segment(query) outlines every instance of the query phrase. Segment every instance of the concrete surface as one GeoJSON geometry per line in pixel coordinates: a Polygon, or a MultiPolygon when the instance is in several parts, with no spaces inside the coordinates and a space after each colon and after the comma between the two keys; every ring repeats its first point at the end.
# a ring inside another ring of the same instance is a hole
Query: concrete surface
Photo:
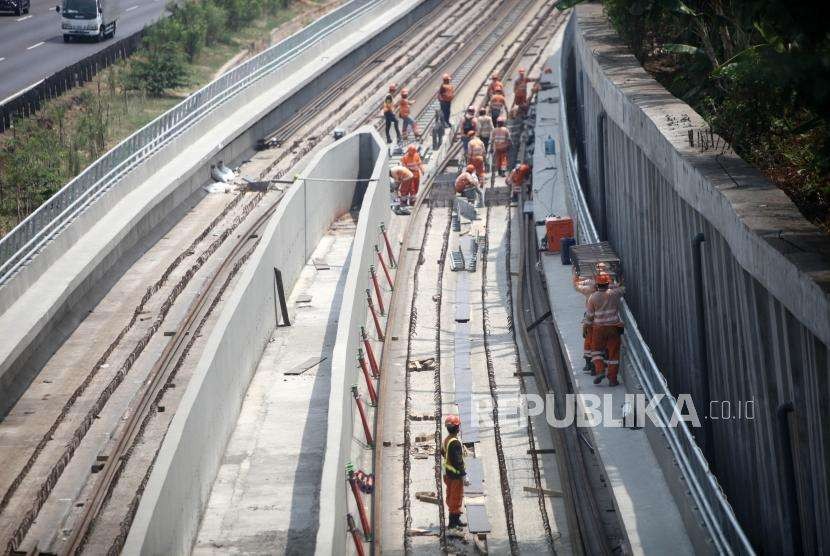
{"type": "Polygon", "coordinates": [[[354,133],[319,153],[301,175],[301,180],[291,187],[263,231],[261,240],[239,277],[236,287],[229,293],[158,455],[124,549],[124,554],[183,554],[189,551],[197,533],[201,515],[222,458],[226,443],[233,431],[248,384],[275,326],[275,293],[273,267],[280,268],[286,288],[292,288],[308,258],[332,221],[350,209],[355,185],[326,179],[355,179],[358,175],[361,156],[376,157],[380,153],[360,149],[362,133],[354,133]]]}
{"type": "Polygon", "coordinates": [[[320,511],[320,480],[325,451],[332,351],[338,331],[338,321],[355,228],[351,216],[346,215],[321,241],[304,267],[288,301],[293,325],[276,329],[264,352],[247,392],[234,432],[229,442],[208,502],[193,552],[197,554],[267,554],[280,553],[309,554],[314,551],[320,511]],[[284,374],[312,356],[326,359],[297,377],[284,374]],[[310,260],[324,260],[330,269],[316,270],[310,260]],[[298,296],[311,295],[310,302],[299,302],[298,296]]]}
{"type": "Polygon", "coordinates": [[[247,92],[220,105],[207,117],[124,177],[40,252],[29,264],[0,289],[0,307],[5,308],[0,320],[0,414],[5,413],[28,384],[33,372],[44,363],[88,311],[93,308],[117,277],[117,267],[134,261],[146,247],[141,240],[155,233],[158,237],[170,228],[180,214],[195,203],[202,194],[200,188],[208,178],[209,165],[221,159],[231,165],[249,156],[258,139],[294,114],[311,96],[321,91],[407,27],[414,18],[434,4],[433,0],[410,0],[400,3],[384,3],[338,32],[337,42],[328,42],[326,50],[308,49],[280,71],[253,84],[247,92]]]}
{"type": "MultiPolygon", "coordinates": [[[[680,512],[644,430],[599,425],[591,429],[632,549],[637,554],[695,554],[688,536],[680,512]]],[[[593,377],[584,373],[582,328],[581,323],[585,307],[585,297],[572,288],[572,266],[561,265],[560,256],[556,255],[542,255],[542,264],[555,325],[563,345],[577,393],[612,397],[610,402],[615,418],[619,419],[627,388],[609,388],[606,382],[598,386],[593,384],[593,377]]],[[[534,220],[539,221],[551,215],[569,215],[566,199],[567,188],[557,155],[546,155],[544,144],[549,134],[561,145],[561,135],[558,87],[538,92],[533,159],[533,196],[534,220]]],[[[546,64],[553,68],[559,67],[559,51],[546,64]]],[[[539,240],[544,236],[544,227],[536,227],[539,240]]],[[[628,385],[623,362],[621,379],[628,385]]],[[[556,39],[561,43],[561,32],[556,39]]]]}

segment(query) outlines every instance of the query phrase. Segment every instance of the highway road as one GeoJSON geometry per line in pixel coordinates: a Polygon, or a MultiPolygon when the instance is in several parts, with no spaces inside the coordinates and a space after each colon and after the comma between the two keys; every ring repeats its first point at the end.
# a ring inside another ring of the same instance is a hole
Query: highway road
{"type": "MultiPolygon", "coordinates": [[[[112,44],[113,38],[97,43],[90,39],[64,43],[60,29],[60,16],[54,10],[60,0],[31,0],[30,14],[16,16],[10,13],[0,13],[0,104],[46,77],[112,44]]],[[[165,8],[165,0],[120,0],[120,13],[115,40],[139,30],[160,17],[165,8]]]]}

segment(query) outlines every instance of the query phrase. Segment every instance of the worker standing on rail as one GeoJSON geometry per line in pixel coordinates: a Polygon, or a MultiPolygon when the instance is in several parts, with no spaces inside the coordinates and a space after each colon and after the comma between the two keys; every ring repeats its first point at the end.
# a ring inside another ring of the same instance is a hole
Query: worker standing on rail
{"type": "Polygon", "coordinates": [[[486,108],[480,108],[478,112],[477,120],[477,126],[478,134],[485,146],[485,149],[489,150],[490,137],[494,127],[493,121],[487,113],[486,108]]]}
{"type": "Polygon", "coordinates": [[[394,101],[391,93],[386,95],[383,103],[382,112],[385,122],[385,131],[387,144],[391,144],[392,142],[390,134],[390,128],[394,126],[397,138],[397,142],[401,143],[402,140],[397,118],[394,111],[394,101]]]}
{"type": "Polygon", "coordinates": [[[445,500],[448,511],[448,529],[464,528],[467,524],[461,521],[461,511],[464,495],[464,487],[469,485],[466,475],[463,454],[463,447],[459,436],[461,421],[459,415],[448,415],[445,419],[445,424],[448,434],[444,441],[442,446],[445,492],[445,500]]]}
{"type": "Polygon", "coordinates": [[[408,89],[405,88],[401,90],[401,98],[398,104],[398,114],[402,122],[402,129],[404,141],[408,139],[408,130],[411,128],[413,134],[416,140],[420,138],[420,133],[415,122],[410,115],[413,102],[408,95],[408,89]]]}
{"type": "Polygon", "coordinates": [[[506,99],[503,94],[498,92],[491,96],[489,102],[491,117],[494,122],[498,120],[501,115],[505,114],[506,104],[506,99]]]}
{"type": "Polygon", "coordinates": [[[591,351],[596,374],[593,384],[600,384],[607,374],[609,386],[617,386],[619,383],[617,379],[623,323],[619,314],[619,306],[626,289],[621,285],[613,288],[610,274],[603,272],[595,276],[596,290],[588,299],[585,316],[585,320],[592,328],[592,338],[591,351]],[[607,359],[602,356],[603,351],[606,355],[607,359]]]}
{"type": "Polygon", "coordinates": [[[476,131],[472,130],[468,133],[467,156],[468,162],[473,165],[480,184],[484,184],[485,164],[486,148],[482,140],[477,138],[476,131]]]}
{"type": "Polygon", "coordinates": [[[510,131],[505,127],[506,120],[503,115],[497,119],[496,126],[491,135],[492,139],[494,156],[493,171],[498,171],[499,176],[504,176],[507,167],[508,157],[508,150],[511,144],[511,136],[510,131]]]}
{"type": "Polygon", "coordinates": [[[421,175],[427,170],[420,156],[416,145],[410,144],[407,148],[406,152],[401,158],[401,164],[405,166],[412,174],[412,178],[409,182],[405,192],[403,186],[401,189],[401,199],[405,196],[408,204],[413,205],[418,193],[421,175]]]}
{"type": "Polygon", "coordinates": [[[475,132],[477,129],[477,121],[475,115],[475,107],[471,105],[467,109],[459,124],[459,131],[461,139],[463,152],[467,155],[467,148],[471,131],[475,132]]]}
{"type": "Polygon", "coordinates": [[[389,175],[394,185],[394,189],[398,197],[399,204],[404,205],[408,199],[408,193],[411,186],[411,182],[414,177],[413,173],[405,166],[397,165],[390,168],[389,175]]]}
{"type": "Polygon", "coordinates": [[[451,115],[451,103],[454,97],[454,87],[451,83],[451,76],[445,73],[442,77],[442,83],[437,94],[445,125],[447,126],[451,125],[450,119],[451,115]]]}
{"type": "Polygon", "coordinates": [[[488,85],[487,98],[488,101],[495,94],[503,94],[504,90],[503,83],[501,82],[497,73],[492,74],[490,84],[488,85]]]}
{"type": "Polygon", "coordinates": [[[457,194],[460,194],[472,202],[477,202],[480,197],[479,187],[480,183],[476,174],[475,166],[468,164],[463,172],[462,171],[456,179],[454,186],[457,194]]]}
{"type": "Polygon", "coordinates": [[[508,176],[506,181],[508,186],[510,186],[512,191],[512,200],[517,203],[518,201],[522,185],[524,185],[530,176],[532,167],[527,164],[523,163],[516,166],[512,172],[508,176]]]}
{"type": "Polygon", "coordinates": [[[518,74],[513,84],[514,90],[514,106],[518,106],[521,110],[526,111],[528,103],[528,93],[527,86],[529,82],[536,81],[536,79],[526,77],[526,73],[524,68],[518,68],[518,74]]]}

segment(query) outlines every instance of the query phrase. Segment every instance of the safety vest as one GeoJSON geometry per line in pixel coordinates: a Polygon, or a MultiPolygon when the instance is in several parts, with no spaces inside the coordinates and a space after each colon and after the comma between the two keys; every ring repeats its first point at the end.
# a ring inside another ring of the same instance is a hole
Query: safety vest
{"type": "Polygon", "coordinates": [[[504,127],[499,127],[494,129],[492,133],[492,137],[493,145],[495,149],[502,149],[507,148],[510,137],[510,133],[508,129],[504,127]]]}
{"type": "Polygon", "coordinates": [[[491,97],[496,94],[503,92],[503,85],[501,81],[496,80],[490,84],[488,88],[488,92],[491,97]]]}
{"type": "Polygon", "coordinates": [[[485,138],[489,137],[493,129],[493,124],[492,119],[488,116],[479,116],[477,119],[479,134],[485,138]]]}
{"type": "Polygon", "coordinates": [[[452,436],[446,438],[444,442],[444,451],[443,468],[448,471],[457,475],[461,472],[449,463],[449,446],[451,442],[455,441],[461,443],[457,436],[452,436]]]}
{"type": "Polygon", "coordinates": [[[485,152],[485,148],[483,142],[477,138],[470,141],[468,145],[468,153],[470,157],[480,157],[484,156],[485,152]]]}

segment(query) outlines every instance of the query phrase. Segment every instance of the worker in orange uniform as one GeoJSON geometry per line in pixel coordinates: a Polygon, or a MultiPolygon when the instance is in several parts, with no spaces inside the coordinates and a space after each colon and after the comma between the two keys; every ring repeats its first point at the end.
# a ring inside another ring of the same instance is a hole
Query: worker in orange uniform
{"type": "Polygon", "coordinates": [[[408,203],[413,205],[419,189],[421,175],[427,170],[424,164],[423,164],[416,145],[410,144],[407,148],[406,152],[401,158],[400,162],[404,166],[412,173],[413,177],[409,182],[406,191],[402,186],[401,195],[402,199],[405,195],[408,203]]]}
{"type": "Polygon", "coordinates": [[[591,294],[586,305],[585,320],[592,328],[592,357],[596,374],[593,384],[600,384],[607,374],[609,386],[617,386],[619,383],[617,379],[623,324],[619,314],[619,306],[626,289],[621,285],[612,289],[612,279],[608,273],[603,272],[597,275],[595,279],[597,291],[591,294]],[[607,359],[603,359],[602,352],[606,353],[607,359]]]}
{"type": "Polygon", "coordinates": [[[532,168],[527,164],[523,163],[516,166],[516,168],[511,172],[507,178],[507,184],[512,188],[512,201],[518,201],[519,195],[522,185],[524,185],[530,174],[532,168]]]}
{"type": "Polygon", "coordinates": [[[450,127],[451,103],[454,97],[454,87],[451,83],[451,76],[445,73],[442,77],[442,83],[437,94],[445,125],[450,127]]]}
{"type": "Polygon", "coordinates": [[[486,150],[489,150],[490,137],[494,127],[493,121],[487,113],[486,108],[480,108],[476,119],[478,135],[484,144],[486,150]]]}
{"type": "Polygon", "coordinates": [[[491,80],[488,86],[487,96],[488,100],[496,93],[503,94],[504,90],[503,83],[501,82],[498,74],[494,73],[491,77],[491,80]]]}
{"type": "MultiPolygon", "coordinates": [[[[593,326],[586,321],[584,313],[582,322],[583,344],[583,356],[585,361],[585,365],[583,371],[588,374],[595,375],[595,368],[593,362],[593,357],[592,336],[593,326]]],[[[594,292],[597,291],[595,277],[582,277],[575,273],[573,279],[574,289],[585,297],[586,307],[587,312],[587,301],[594,292]]],[[[602,262],[596,264],[596,274],[607,273],[608,267],[606,263],[602,262]]],[[[611,288],[616,287],[612,282],[611,288]]],[[[574,267],[575,272],[578,269],[574,267]]],[[[602,352],[597,355],[602,355],[602,352]]]]}
{"type": "Polygon", "coordinates": [[[390,132],[390,128],[394,126],[397,138],[397,142],[401,144],[401,135],[397,118],[394,111],[394,102],[392,94],[387,94],[384,100],[382,108],[382,112],[385,122],[385,132],[387,144],[391,144],[392,142],[390,132]]]}
{"type": "Polygon", "coordinates": [[[505,125],[506,121],[505,116],[500,116],[496,122],[496,126],[491,134],[493,147],[494,159],[493,169],[498,171],[499,176],[504,176],[507,167],[508,159],[508,150],[511,144],[511,136],[510,132],[505,125]]]}
{"type": "Polygon", "coordinates": [[[476,131],[471,130],[468,134],[467,155],[468,162],[473,165],[480,184],[484,184],[484,182],[486,147],[481,139],[477,137],[476,131]]]}
{"type": "Polygon", "coordinates": [[[495,123],[500,116],[506,113],[506,99],[503,94],[498,92],[490,97],[489,102],[491,117],[495,123]]]}
{"type": "Polygon", "coordinates": [[[477,124],[475,107],[471,105],[467,109],[459,122],[458,131],[462,144],[462,150],[466,156],[470,130],[471,131],[477,131],[477,124]]]}
{"type": "Polygon", "coordinates": [[[408,90],[405,88],[401,90],[401,98],[398,104],[398,115],[402,122],[402,131],[404,140],[408,140],[408,131],[411,127],[412,132],[416,139],[418,139],[420,135],[417,125],[411,116],[411,105],[415,102],[409,99],[408,90]]]}
{"type": "Polygon", "coordinates": [[[476,201],[480,198],[479,185],[480,183],[476,174],[475,166],[468,164],[463,172],[462,171],[456,179],[454,186],[455,188],[455,192],[462,195],[472,202],[476,201]]]}
{"type": "Polygon", "coordinates": [[[514,81],[513,85],[514,89],[514,106],[518,106],[521,110],[525,111],[528,104],[528,95],[527,86],[529,82],[536,81],[536,79],[526,77],[524,68],[518,68],[518,75],[514,81]]]}
{"type": "Polygon", "coordinates": [[[408,192],[411,186],[411,182],[414,177],[413,173],[409,169],[404,166],[397,165],[390,168],[389,174],[394,185],[394,189],[398,195],[399,204],[404,205],[408,199],[408,192]]]}
{"type": "Polygon", "coordinates": [[[467,524],[461,521],[462,507],[464,496],[464,487],[469,485],[466,475],[463,453],[463,447],[459,437],[461,421],[459,415],[448,415],[445,419],[445,424],[448,434],[442,445],[445,492],[445,500],[448,510],[448,529],[464,528],[467,524]]]}

